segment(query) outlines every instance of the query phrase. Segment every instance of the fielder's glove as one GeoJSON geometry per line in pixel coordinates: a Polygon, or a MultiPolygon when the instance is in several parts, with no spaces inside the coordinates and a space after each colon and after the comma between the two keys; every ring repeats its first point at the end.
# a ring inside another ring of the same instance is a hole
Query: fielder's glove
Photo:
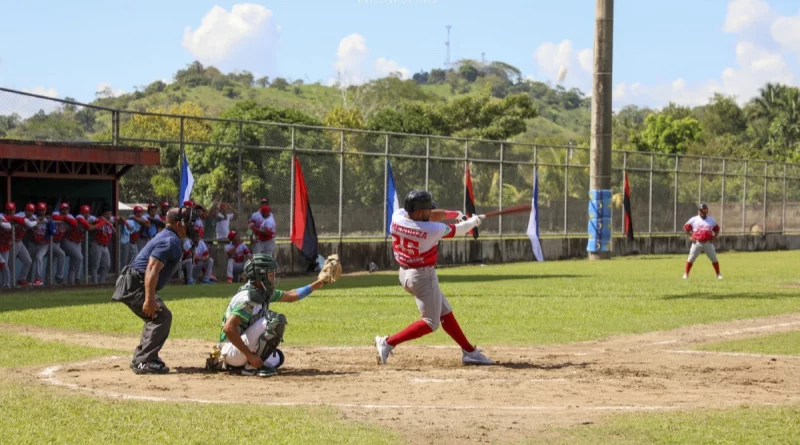
{"type": "Polygon", "coordinates": [[[318,275],[318,279],[324,284],[328,284],[337,280],[341,275],[342,271],[342,267],[337,253],[327,257],[318,275]]]}

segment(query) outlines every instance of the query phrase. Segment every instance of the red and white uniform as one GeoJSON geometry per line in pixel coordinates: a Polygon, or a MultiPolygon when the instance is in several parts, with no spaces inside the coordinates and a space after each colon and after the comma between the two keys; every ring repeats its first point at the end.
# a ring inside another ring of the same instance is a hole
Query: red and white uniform
{"type": "Polygon", "coordinates": [[[59,211],[54,211],[52,214],[53,221],[55,222],[55,232],[52,241],[55,243],[59,243],[65,238],[67,233],[70,226],[69,222],[67,221],[67,217],[72,218],[72,222],[75,222],[74,218],[73,218],[68,213],[66,216],[62,216],[59,211]]]}
{"type": "Polygon", "coordinates": [[[78,244],[83,242],[85,234],[92,224],[96,223],[96,217],[91,215],[87,218],[80,214],[75,217],[71,215],[66,215],[65,221],[71,225],[67,232],[67,239],[78,244]]]}
{"type": "Polygon", "coordinates": [[[703,243],[711,241],[713,239],[714,235],[720,233],[720,228],[716,221],[713,217],[708,216],[704,219],[698,215],[693,217],[683,226],[686,231],[692,231],[692,238],[696,241],[703,243]]]}
{"type": "Polygon", "coordinates": [[[113,225],[115,222],[115,218],[112,216],[107,222],[103,220],[103,225],[94,232],[94,242],[102,246],[109,246],[111,242],[112,237],[114,233],[114,229],[113,225]]]}
{"type": "Polygon", "coordinates": [[[226,246],[225,250],[229,257],[227,261],[226,275],[229,280],[236,274],[242,273],[245,261],[250,254],[250,251],[244,243],[240,243],[236,245],[230,243],[226,246]]]}
{"type": "Polygon", "coordinates": [[[414,269],[434,266],[438,258],[438,243],[440,239],[451,238],[456,234],[455,225],[438,222],[432,222],[414,221],[408,218],[407,212],[403,209],[398,209],[392,216],[391,229],[392,243],[395,259],[403,268],[414,269]]]}
{"type": "Polygon", "coordinates": [[[38,223],[38,219],[35,215],[27,216],[25,212],[19,212],[14,215],[16,219],[15,236],[16,242],[24,242],[27,232],[31,229],[35,228],[38,223]]]}

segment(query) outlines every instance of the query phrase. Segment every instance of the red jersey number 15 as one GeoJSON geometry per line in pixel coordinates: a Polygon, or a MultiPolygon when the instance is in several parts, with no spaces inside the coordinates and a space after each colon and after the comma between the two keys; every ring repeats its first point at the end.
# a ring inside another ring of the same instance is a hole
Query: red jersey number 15
{"type": "Polygon", "coordinates": [[[393,242],[393,249],[400,251],[409,257],[419,257],[419,242],[412,239],[402,237],[392,234],[393,242]]]}

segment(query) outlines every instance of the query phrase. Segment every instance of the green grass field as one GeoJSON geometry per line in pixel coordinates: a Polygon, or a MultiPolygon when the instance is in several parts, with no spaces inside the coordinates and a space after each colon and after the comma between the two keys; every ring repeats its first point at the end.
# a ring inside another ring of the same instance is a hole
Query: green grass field
{"type": "MultiPolygon", "coordinates": [[[[686,325],[798,312],[800,305],[797,289],[783,286],[800,281],[797,274],[800,252],[726,253],[720,256],[724,281],[717,281],[708,260],[700,258],[689,281],[681,280],[684,256],[653,256],[620,258],[604,262],[570,261],[440,269],[440,284],[468,336],[479,345],[530,345],[557,344],[675,328],[686,325]]],[[[0,422],[0,437],[21,437],[13,443],[38,443],[56,436],[56,443],[101,442],[113,437],[115,443],[136,443],[149,437],[136,428],[141,424],[158,430],[161,443],[180,442],[183,437],[198,437],[197,442],[240,443],[242,437],[281,443],[403,443],[403,438],[385,430],[341,420],[334,410],[203,406],[189,404],[109,401],[49,387],[21,387],[0,369],[0,405],[10,422],[0,422]],[[45,432],[39,428],[43,415],[52,417],[45,432]],[[248,427],[247,423],[264,425],[265,433],[248,427]],[[75,421],[85,425],[79,432],[72,428],[75,421]]],[[[617,415],[597,424],[554,431],[530,441],[564,443],[800,443],[800,407],[784,407],[742,407],[737,409],[617,415]]],[[[273,309],[287,314],[290,323],[286,335],[287,345],[369,345],[374,335],[393,333],[418,317],[414,299],[400,289],[395,272],[347,277],[299,303],[274,305],[273,309]]],[[[110,289],[73,292],[18,293],[0,296],[0,323],[138,336],[142,325],[123,305],[110,303],[110,289]]],[[[222,284],[214,286],[169,286],[160,293],[175,315],[171,337],[216,340],[221,316],[236,287],[222,284]]],[[[14,368],[76,360],[119,352],[64,345],[6,333],[0,339],[15,348],[0,352],[0,368],[14,368]]],[[[790,333],[709,346],[705,349],[798,355],[798,334],[790,333]]],[[[420,340],[424,344],[451,344],[444,333],[436,333],[420,340]]],[[[305,284],[309,279],[283,279],[279,288],[288,289],[305,284]]]]}

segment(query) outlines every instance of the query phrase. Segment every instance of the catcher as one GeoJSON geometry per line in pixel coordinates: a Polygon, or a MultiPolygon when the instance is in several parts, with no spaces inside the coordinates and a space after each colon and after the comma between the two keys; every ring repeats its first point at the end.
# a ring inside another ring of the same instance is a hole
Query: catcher
{"type": "Polygon", "coordinates": [[[237,371],[243,375],[263,377],[270,377],[277,374],[277,369],[283,364],[284,356],[278,347],[282,341],[287,321],[285,316],[269,310],[269,304],[273,302],[295,302],[303,299],[326,284],[335,281],[340,277],[342,269],[337,255],[329,255],[316,281],[306,286],[288,291],[276,290],[279,279],[277,262],[268,254],[256,254],[244,264],[244,272],[247,277],[247,283],[239,289],[230,302],[223,316],[220,338],[206,364],[207,369],[237,371]]]}

